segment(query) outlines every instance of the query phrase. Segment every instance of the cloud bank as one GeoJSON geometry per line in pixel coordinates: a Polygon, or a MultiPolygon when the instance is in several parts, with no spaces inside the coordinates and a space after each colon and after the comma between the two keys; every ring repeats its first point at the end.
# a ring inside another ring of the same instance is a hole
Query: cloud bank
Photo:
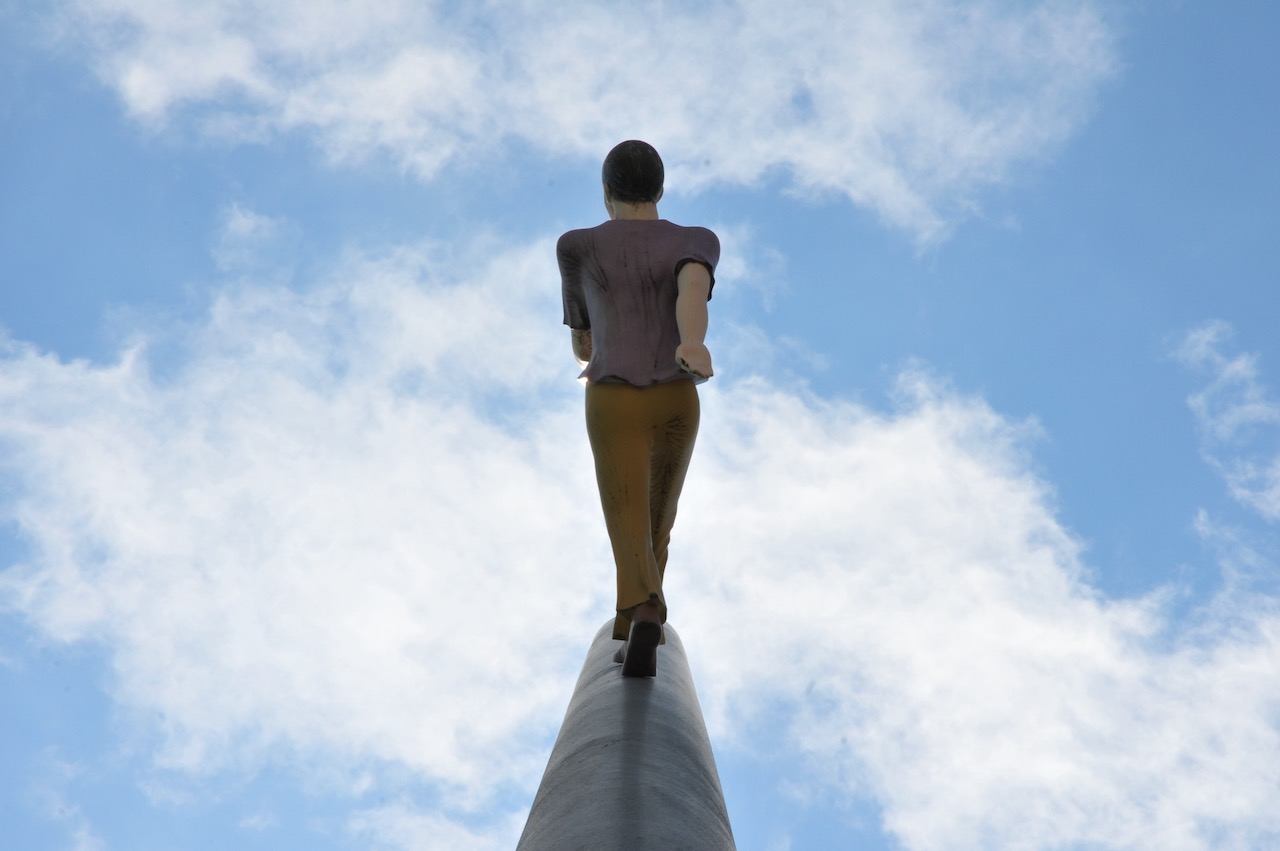
{"type": "MultiPolygon", "coordinates": [[[[153,737],[155,764],[196,779],[284,764],[350,778],[348,830],[385,848],[502,848],[514,842],[589,637],[610,613],[612,576],[556,294],[551,238],[524,246],[412,246],[373,256],[350,252],[329,278],[296,290],[244,282],[226,287],[199,322],[136,338],[113,364],[70,363],[11,340],[0,363],[0,437],[4,516],[19,527],[29,552],[0,578],[3,605],[53,641],[97,643],[113,660],[113,699],[153,737]],[[543,638],[539,653],[523,656],[529,634],[543,638]]],[[[1190,627],[1174,626],[1162,591],[1138,600],[1107,600],[1090,587],[1078,544],[1055,518],[1051,489],[1033,473],[1034,424],[1014,422],[927,374],[904,373],[897,406],[886,412],[810,395],[730,362],[704,392],[704,429],[673,546],[668,599],[691,654],[716,745],[750,752],[761,728],[811,767],[806,782],[844,799],[875,800],[887,830],[907,849],[1095,847],[1181,849],[1261,847],[1280,838],[1280,617],[1270,597],[1215,600],[1190,627]]]]}
{"type": "Polygon", "coordinates": [[[750,185],[776,174],[799,192],[838,193],[926,241],[975,208],[981,193],[1060,145],[1081,123],[1113,65],[1111,35],[1099,3],[1077,0],[1025,4],[992,0],[959,4],[936,0],[825,0],[784,7],[766,0],[695,3],[595,3],[441,4],[378,0],[353,6],[340,1],[247,3],[212,0],[69,0],[57,24],[74,49],[87,49],[105,82],[118,92],[132,116],[157,128],[176,116],[197,121],[206,133],[237,143],[263,141],[295,131],[314,138],[333,161],[350,163],[381,152],[423,179],[460,164],[488,162],[515,147],[595,163],[619,138],[649,138],[668,155],[673,186],[695,189],[711,184],[750,185]]]}

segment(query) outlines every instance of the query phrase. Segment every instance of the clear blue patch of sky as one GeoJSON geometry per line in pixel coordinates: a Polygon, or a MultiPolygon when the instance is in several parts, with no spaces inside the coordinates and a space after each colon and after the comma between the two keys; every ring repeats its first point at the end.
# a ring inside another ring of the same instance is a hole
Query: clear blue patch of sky
{"type": "MultiPolygon", "coordinates": [[[[107,342],[102,335],[105,308],[117,303],[174,302],[189,284],[207,275],[208,254],[205,248],[216,212],[189,157],[157,144],[139,144],[139,130],[122,120],[118,104],[100,89],[85,70],[53,57],[32,56],[19,77],[8,81],[0,147],[2,190],[0,194],[0,323],[11,336],[70,357],[100,356],[107,342]]],[[[12,47],[12,41],[4,38],[1,49],[12,47]]]]}
{"type": "Polygon", "coordinates": [[[832,800],[831,792],[819,791],[809,780],[814,770],[801,759],[770,755],[771,748],[767,744],[748,753],[731,747],[716,746],[717,767],[738,851],[773,851],[780,849],[856,848],[860,851],[895,851],[901,846],[882,830],[880,809],[870,798],[832,800]],[[805,794],[819,794],[820,800],[806,801],[805,794]]]}
{"type": "Polygon", "coordinates": [[[112,709],[107,695],[103,659],[92,647],[34,643],[25,625],[9,617],[0,618],[0,650],[6,662],[0,666],[0,694],[5,695],[0,726],[0,751],[6,755],[0,762],[0,821],[3,825],[5,848],[63,848],[73,823],[81,786],[97,782],[85,774],[101,772],[103,763],[112,763],[111,753],[116,747],[107,728],[112,709]]]}

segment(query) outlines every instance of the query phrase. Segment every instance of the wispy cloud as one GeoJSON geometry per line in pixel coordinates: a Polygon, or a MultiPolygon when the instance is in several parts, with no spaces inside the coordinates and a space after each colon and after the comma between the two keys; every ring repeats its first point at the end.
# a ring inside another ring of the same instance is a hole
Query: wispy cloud
{"type": "Polygon", "coordinates": [[[1232,327],[1224,322],[1215,320],[1187,334],[1175,353],[1186,366],[1208,379],[1206,386],[1187,400],[1202,433],[1205,457],[1224,477],[1234,497],[1270,521],[1280,519],[1280,401],[1271,394],[1261,378],[1257,356],[1231,351],[1232,327]]]}
{"type": "Polygon", "coordinates": [[[675,185],[751,184],[779,172],[800,192],[841,193],[926,240],[972,210],[982,192],[1063,142],[1081,122],[1113,64],[1110,32],[1099,4],[1085,0],[1031,4],[825,0],[786,7],[764,0],[692,4],[632,3],[419,4],[388,0],[352,5],[334,0],[233,3],[214,0],[67,0],[63,28],[76,45],[88,44],[102,75],[138,119],[160,127],[176,113],[196,116],[207,132],[237,143],[297,130],[312,134],[331,158],[342,163],[382,151],[422,178],[459,162],[486,161],[515,144],[552,156],[580,157],[593,162],[621,137],[647,137],[668,154],[675,185]]]}
{"type": "Polygon", "coordinates": [[[419,849],[423,851],[500,851],[514,847],[518,841],[523,825],[522,819],[508,818],[504,825],[487,826],[480,832],[430,813],[426,814],[410,803],[397,803],[357,813],[351,820],[349,830],[365,844],[361,846],[382,850],[419,849]]]}
{"type": "MultiPolygon", "coordinates": [[[[424,832],[475,849],[507,843],[538,778],[587,639],[609,614],[612,576],[581,420],[580,399],[555,300],[551,239],[524,246],[410,246],[373,257],[351,251],[329,279],[290,289],[243,282],[221,294],[202,323],[175,331],[178,362],[153,370],[145,337],[109,365],[71,362],[13,343],[0,361],[0,443],[4,444],[5,512],[24,532],[30,556],[0,578],[4,603],[53,640],[99,642],[113,659],[115,700],[158,736],[157,763],[187,775],[287,761],[296,765],[357,765],[368,780],[351,790],[350,830],[387,847],[417,847],[424,832]],[[399,798],[405,770],[432,792],[420,804],[368,805],[399,798]]],[[[1211,609],[1194,632],[1174,633],[1162,596],[1109,601],[1090,586],[1077,543],[1055,518],[1051,488],[1030,471],[1036,426],[1009,419],[922,372],[906,373],[891,411],[815,397],[765,376],[706,384],[703,433],[673,546],[669,593],[718,745],[748,750],[758,729],[812,765],[810,781],[838,795],[876,800],[888,829],[908,848],[1101,846],[1162,848],[1257,847],[1280,836],[1274,802],[1280,790],[1280,617],[1268,597],[1211,609]]]]}
{"type": "Polygon", "coordinates": [[[225,273],[261,273],[274,260],[289,263],[293,258],[287,256],[288,242],[297,238],[297,226],[285,220],[261,214],[239,203],[228,205],[222,212],[222,225],[217,243],[213,248],[212,254],[218,269],[225,273]],[[271,255],[284,251],[285,258],[276,258],[271,255]]]}
{"type": "Polygon", "coordinates": [[[67,847],[75,851],[105,851],[106,845],[95,830],[93,824],[74,800],[73,788],[83,771],[82,767],[64,760],[55,751],[51,750],[44,753],[38,763],[37,776],[33,778],[30,793],[38,803],[45,818],[62,826],[67,832],[67,847]]]}

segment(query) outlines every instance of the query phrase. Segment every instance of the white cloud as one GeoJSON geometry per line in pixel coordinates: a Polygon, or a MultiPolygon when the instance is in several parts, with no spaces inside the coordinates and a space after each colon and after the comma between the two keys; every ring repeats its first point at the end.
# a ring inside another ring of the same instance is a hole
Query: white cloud
{"type": "Polygon", "coordinates": [[[750,184],[779,171],[800,191],[838,192],[924,239],[939,236],[953,219],[970,212],[982,190],[1005,180],[1020,165],[1043,158],[1080,124],[1099,85],[1112,72],[1111,37],[1099,4],[1085,0],[1027,4],[996,1],[953,4],[942,0],[832,0],[786,5],[760,0],[693,4],[633,3],[418,4],[400,0],[243,3],[220,0],[68,0],[74,44],[88,43],[102,75],[136,118],[160,126],[177,111],[194,111],[209,132],[240,142],[298,129],[313,134],[334,161],[347,161],[386,151],[407,169],[427,179],[448,165],[497,158],[509,144],[529,145],[544,154],[597,160],[609,146],[632,135],[650,139],[668,155],[673,187],[696,189],[711,183],[750,184]]]}
{"type": "Polygon", "coordinates": [[[532,285],[555,274],[551,243],[505,254],[464,285],[434,277],[427,249],[407,249],[393,258],[353,259],[334,284],[300,295],[281,289],[244,288],[218,299],[205,326],[178,330],[187,360],[162,379],[151,375],[145,350],[134,348],[108,367],[68,362],[12,345],[0,374],[5,465],[22,493],[7,510],[32,543],[31,561],[4,574],[4,596],[58,640],[100,640],[116,654],[116,697],[127,706],[163,713],[161,764],[191,773],[256,763],[281,750],[401,763],[442,786],[460,806],[538,777],[542,740],[572,683],[577,638],[603,621],[609,577],[595,568],[606,556],[605,543],[578,528],[597,510],[570,381],[551,409],[529,419],[514,413],[557,367],[558,306],[532,285]],[[514,420],[491,416],[500,401],[514,420]],[[540,311],[545,329],[527,320],[540,311]]]}
{"type": "Polygon", "coordinates": [[[1171,849],[1257,847],[1280,835],[1280,820],[1267,804],[1280,789],[1280,619],[1273,599],[1222,601],[1202,634],[1173,635],[1162,595],[1131,601],[1107,601],[1086,583],[1077,545],[1052,515],[1052,499],[1021,457],[1022,431],[982,405],[908,375],[910,406],[892,418],[838,403],[813,402],[766,387],[730,387],[715,401],[688,505],[679,562],[700,566],[693,576],[673,570],[671,599],[693,598],[682,617],[698,662],[714,733],[748,747],[782,708],[790,716],[789,743],[809,756],[822,781],[873,796],[884,806],[886,826],[912,849],[1095,847],[1171,849]]]}
{"type": "MultiPolygon", "coordinates": [[[[506,847],[531,797],[588,639],[609,614],[612,577],[556,293],[551,240],[513,250],[481,240],[469,247],[414,246],[376,257],[352,252],[328,280],[300,290],[242,284],[219,297],[205,322],[174,332],[182,360],[154,371],[143,342],[109,366],[64,361],[13,343],[0,363],[0,442],[11,494],[3,508],[27,535],[31,558],[2,574],[3,600],[51,639],[101,643],[114,662],[114,699],[160,740],[157,763],[190,776],[269,765],[357,766],[350,830],[388,847],[420,847],[421,836],[446,837],[448,847],[506,847]],[[419,805],[403,799],[404,771],[431,792],[419,805]]],[[[1215,601],[1192,631],[1175,633],[1162,596],[1109,601],[1089,585],[1077,543],[1055,518],[1051,490],[1029,470],[1035,424],[1015,423],[925,374],[907,373],[896,411],[879,412],[758,377],[705,385],[703,430],[674,542],[668,592],[718,747],[747,749],[767,723],[771,745],[810,758],[811,777],[784,779],[878,802],[887,827],[908,849],[1097,847],[1178,849],[1257,847],[1280,836],[1280,678],[1280,617],[1269,597],[1215,601]]]]}
{"type": "Polygon", "coordinates": [[[1269,520],[1280,520],[1280,402],[1270,394],[1261,378],[1256,356],[1251,354],[1233,354],[1226,351],[1233,331],[1227,323],[1215,320],[1187,334],[1177,350],[1177,356],[1190,369],[1209,378],[1207,385],[1187,400],[1202,432],[1205,457],[1224,477],[1233,496],[1269,520]]]}

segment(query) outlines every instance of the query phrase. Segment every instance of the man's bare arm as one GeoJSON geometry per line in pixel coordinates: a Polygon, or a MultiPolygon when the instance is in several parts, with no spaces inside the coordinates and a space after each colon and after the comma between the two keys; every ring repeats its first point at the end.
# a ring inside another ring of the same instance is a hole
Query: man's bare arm
{"type": "Polygon", "coordinates": [[[676,317],[681,341],[675,353],[676,360],[682,369],[699,377],[707,378],[713,375],[711,356],[704,343],[708,322],[707,302],[711,286],[711,276],[709,270],[700,262],[687,262],[681,269],[677,278],[678,292],[676,307],[676,317]]]}

